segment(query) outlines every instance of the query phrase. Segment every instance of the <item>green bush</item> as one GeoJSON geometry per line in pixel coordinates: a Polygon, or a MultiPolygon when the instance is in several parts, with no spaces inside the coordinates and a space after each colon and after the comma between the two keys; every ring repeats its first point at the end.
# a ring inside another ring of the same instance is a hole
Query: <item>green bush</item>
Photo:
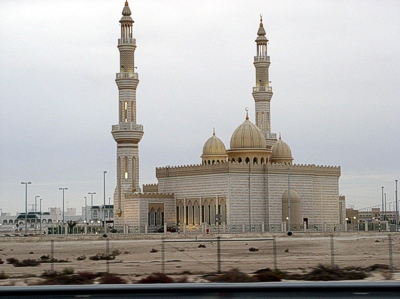
{"type": "Polygon", "coordinates": [[[75,270],[73,268],[69,267],[65,268],[64,268],[62,272],[64,272],[62,273],[66,275],[70,275],[74,274],[75,270]]]}

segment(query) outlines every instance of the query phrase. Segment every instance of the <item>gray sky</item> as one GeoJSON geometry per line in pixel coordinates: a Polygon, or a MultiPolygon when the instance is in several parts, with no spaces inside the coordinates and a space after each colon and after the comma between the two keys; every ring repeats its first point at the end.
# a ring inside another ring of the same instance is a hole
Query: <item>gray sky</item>
{"type": "MultiPolygon", "coordinates": [[[[246,106],[250,108],[250,117],[254,122],[254,101],[251,94],[255,81],[253,58],[256,50],[255,41],[261,12],[269,41],[268,52],[271,58],[270,77],[274,93],[271,106],[272,129],[291,147],[295,163],[341,166],[340,194],[346,195],[347,204],[360,208],[381,204],[381,186],[385,186],[388,202],[394,201],[395,179],[400,179],[399,137],[400,51],[400,1],[290,1],[180,0],[158,1],[130,0],[130,7],[134,21],[134,36],[137,41],[135,60],[140,81],[137,91],[137,119],[144,127],[145,134],[140,144],[140,184],[156,183],[155,167],[199,164],[204,142],[211,136],[213,127],[228,149],[231,134],[244,119],[246,106]]],[[[115,185],[116,144],[111,135],[111,125],[118,123],[118,90],[114,80],[119,64],[117,41],[120,34],[119,23],[124,1],[82,0],[1,0],[0,9],[0,208],[11,213],[24,210],[24,188],[21,181],[31,181],[28,191],[28,203],[33,204],[35,195],[41,195],[43,209],[62,206],[62,194],[58,187],[68,187],[65,197],[66,206],[80,209],[88,192],[95,191],[94,204],[101,204],[103,200],[103,170],[106,170],[106,198],[112,197],[115,185]]]]}

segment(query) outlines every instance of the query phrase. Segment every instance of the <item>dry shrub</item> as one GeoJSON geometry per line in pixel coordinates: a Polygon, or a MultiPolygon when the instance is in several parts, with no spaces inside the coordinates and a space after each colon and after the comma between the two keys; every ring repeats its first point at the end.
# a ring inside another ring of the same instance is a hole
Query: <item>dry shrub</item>
{"type": "Polygon", "coordinates": [[[153,248],[150,250],[150,253],[156,253],[159,251],[157,249],[153,248]]]}
{"type": "Polygon", "coordinates": [[[98,274],[96,274],[92,272],[88,271],[80,271],[82,272],[78,272],[77,274],[84,279],[90,281],[88,280],[93,280],[100,275],[98,274]]]}
{"type": "Polygon", "coordinates": [[[84,255],[77,257],[77,260],[80,261],[87,259],[86,258],[86,256],[84,255]]]}
{"type": "Polygon", "coordinates": [[[260,282],[279,281],[280,281],[285,278],[286,274],[286,273],[276,269],[277,270],[272,270],[269,268],[264,268],[266,269],[261,269],[254,272],[255,276],[254,277],[260,282]]]}
{"type": "Polygon", "coordinates": [[[8,264],[13,264],[17,262],[19,262],[19,260],[15,258],[11,257],[12,258],[7,258],[6,260],[8,264]]]}
{"type": "Polygon", "coordinates": [[[174,283],[174,279],[170,277],[163,273],[159,273],[153,273],[150,275],[138,281],[138,283],[144,284],[159,283],[174,283]]]}
{"type": "Polygon", "coordinates": [[[254,247],[250,247],[249,250],[251,252],[258,252],[259,250],[259,249],[254,247]]]}
{"type": "Polygon", "coordinates": [[[240,271],[236,268],[231,269],[231,270],[218,275],[207,277],[208,280],[212,282],[226,282],[230,283],[245,282],[254,282],[258,281],[254,277],[247,275],[247,274],[240,271]]]}
{"type": "Polygon", "coordinates": [[[4,262],[0,257],[0,264],[4,264],[4,262]]]}
{"type": "Polygon", "coordinates": [[[113,255],[107,254],[109,255],[102,253],[98,253],[95,255],[88,258],[91,260],[97,261],[100,260],[111,260],[115,259],[115,256],[113,255]]]}
{"type": "Polygon", "coordinates": [[[199,243],[198,248],[206,248],[206,245],[202,244],[200,244],[199,243]]]}
{"type": "Polygon", "coordinates": [[[4,273],[4,272],[3,270],[0,274],[0,281],[2,279],[6,279],[10,277],[4,273]]]}
{"type": "Polygon", "coordinates": [[[351,270],[343,268],[342,269],[337,266],[327,266],[320,264],[318,266],[312,269],[309,273],[301,274],[297,274],[287,275],[287,279],[301,280],[316,281],[327,281],[350,280],[358,280],[366,278],[368,276],[366,272],[362,270],[361,271],[357,270],[351,270]]]}
{"type": "Polygon", "coordinates": [[[80,272],[77,274],[73,274],[74,270],[71,268],[65,268],[62,272],[50,271],[45,271],[40,277],[46,279],[38,284],[45,285],[77,285],[92,284],[94,280],[98,275],[92,273],[88,274],[80,272]]]}
{"type": "Polygon", "coordinates": [[[99,281],[100,284],[127,284],[126,280],[117,275],[112,274],[108,274],[106,275],[101,277],[99,281]]]}
{"type": "Polygon", "coordinates": [[[25,259],[21,261],[23,262],[18,261],[14,263],[13,264],[14,267],[29,267],[38,266],[40,265],[40,261],[33,259],[25,259]]]}

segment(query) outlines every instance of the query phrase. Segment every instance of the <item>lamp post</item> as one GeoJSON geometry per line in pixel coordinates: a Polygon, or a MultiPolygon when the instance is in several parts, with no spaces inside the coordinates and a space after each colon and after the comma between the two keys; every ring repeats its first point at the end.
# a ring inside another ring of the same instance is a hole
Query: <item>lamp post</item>
{"type": "Polygon", "coordinates": [[[288,233],[289,233],[291,229],[290,228],[290,168],[286,169],[288,170],[288,233]]]}
{"type": "Polygon", "coordinates": [[[92,208],[93,210],[93,195],[97,193],[95,192],[89,192],[87,193],[91,195],[91,210],[90,208],[91,214],[90,219],[92,220],[93,217],[92,212],[93,214],[92,208]]]}
{"type": "Polygon", "coordinates": [[[63,215],[62,222],[64,228],[64,213],[65,215],[64,211],[65,213],[64,208],[64,194],[65,190],[68,190],[68,188],[62,187],[64,188],[59,188],[59,190],[62,190],[63,194],[63,215]]]}
{"type": "Polygon", "coordinates": [[[22,182],[20,183],[25,185],[25,235],[27,235],[27,185],[32,183],[30,182],[22,182]]]}
{"type": "Polygon", "coordinates": [[[105,214],[106,216],[106,201],[105,197],[106,199],[105,191],[106,193],[105,188],[105,176],[107,172],[108,171],[103,171],[103,201],[104,199],[103,208],[103,214],[104,228],[104,232],[105,236],[107,233],[106,218],[105,214]]]}
{"type": "Polygon", "coordinates": [[[37,217],[36,219],[37,215],[36,217],[37,205],[37,198],[41,197],[39,196],[35,196],[35,204],[34,208],[35,216],[35,229],[34,227],[35,231],[35,235],[36,233],[36,224],[37,222],[36,221],[37,217]]]}
{"type": "Polygon", "coordinates": [[[397,184],[398,180],[395,180],[396,187],[395,191],[395,195],[396,211],[396,216],[395,214],[396,218],[394,219],[396,219],[395,223],[396,227],[396,232],[398,232],[398,195],[397,184]]]}
{"type": "Polygon", "coordinates": [[[40,235],[42,232],[42,209],[41,208],[42,198],[40,198],[40,235]]]}
{"type": "Polygon", "coordinates": [[[84,197],[85,201],[85,221],[87,224],[87,197],[84,197]]]}
{"type": "MultiPolygon", "coordinates": [[[[383,215],[384,207],[384,186],[380,187],[382,188],[382,204],[381,202],[382,206],[380,215],[383,215]]],[[[382,217],[380,217],[381,219],[382,221],[382,217]]]]}

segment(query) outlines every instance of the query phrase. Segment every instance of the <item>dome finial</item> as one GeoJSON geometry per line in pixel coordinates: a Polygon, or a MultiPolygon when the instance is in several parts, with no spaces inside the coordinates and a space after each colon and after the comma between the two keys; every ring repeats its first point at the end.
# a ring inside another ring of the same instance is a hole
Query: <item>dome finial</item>
{"type": "Polygon", "coordinates": [[[264,27],[263,26],[262,18],[263,16],[261,13],[260,16],[260,27],[264,27]]]}
{"type": "Polygon", "coordinates": [[[213,127],[213,134],[215,137],[215,127],[213,127]]]}
{"type": "Polygon", "coordinates": [[[125,6],[129,6],[128,1],[126,0],[125,5],[125,6]]]}
{"type": "Polygon", "coordinates": [[[246,120],[249,120],[248,113],[249,108],[247,107],[245,108],[246,112],[246,120]]]}

